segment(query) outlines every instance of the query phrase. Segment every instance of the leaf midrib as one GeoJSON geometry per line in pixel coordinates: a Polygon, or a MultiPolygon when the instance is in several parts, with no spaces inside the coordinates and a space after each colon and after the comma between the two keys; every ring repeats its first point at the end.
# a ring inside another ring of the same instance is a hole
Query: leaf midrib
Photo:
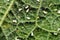
{"type": "Polygon", "coordinates": [[[15,0],[11,1],[11,2],[9,6],[3,16],[0,23],[0,27],[1,27],[6,17],[12,6],[15,0]]]}
{"type": "Polygon", "coordinates": [[[15,0],[12,0],[9,6],[3,16],[0,23],[0,26],[2,30],[2,32],[3,32],[6,39],[7,40],[8,40],[8,38],[5,33],[3,29],[3,28],[1,27],[8,13],[10,10],[15,0]]]}

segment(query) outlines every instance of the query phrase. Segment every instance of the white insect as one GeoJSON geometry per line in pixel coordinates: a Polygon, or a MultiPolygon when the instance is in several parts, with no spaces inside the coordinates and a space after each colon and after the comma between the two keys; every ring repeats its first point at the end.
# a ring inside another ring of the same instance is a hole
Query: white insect
{"type": "Polygon", "coordinates": [[[31,36],[33,36],[34,35],[32,31],[31,36]]]}
{"type": "Polygon", "coordinates": [[[43,13],[47,14],[46,10],[45,12],[44,10],[43,13]]]}
{"type": "Polygon", "coordinates": [[[60,31],[60,28],[58,28],[58,31],[60,31]]]}
{"type": "Polygon", "coordinates": [[[20,11],[23,9],[21,8],[17,9],[20,11]]]}
{"type": "Polygon", "coordinates": [[[60,14],[60,10],[59,10],[56,12],[60,14]]]}
{"type": "Polygon", "coordinates": [[[29,9],[27,9],[26,12],[29,12],[29,9]]]}
{"type": "Polygon", "coordinates": [[[20,40],[16,38],[18,37],[15,37],[15,40],[18,40],[20,40]]]}
{"type": "Polygon", "coordinates": [[[30,17],[25,17],[28,19],[30,19],[30,17]]]}
{"type": "Polygon", "coordinates": [[[38,2],[40,1],[38,0],[37,0],[38,2]]]}
{"type": "Polygon", "coordinates": [[[28,4],[25,8],[27,9],[29,7],[28,4]]]}
{"type": "Polygon", "coordinates": [[[9,1],[11,0],[6,0],[9,1]]]}
{"type": "Polygon", "coordinates": [[[54,35],[57,35],[59,33],[55,32],[54,31],[54,35]]]}
{"type": "Polygon", "coordinates": [[[17,23],[17,20],[13,20],[13,22],[17,23]]]}

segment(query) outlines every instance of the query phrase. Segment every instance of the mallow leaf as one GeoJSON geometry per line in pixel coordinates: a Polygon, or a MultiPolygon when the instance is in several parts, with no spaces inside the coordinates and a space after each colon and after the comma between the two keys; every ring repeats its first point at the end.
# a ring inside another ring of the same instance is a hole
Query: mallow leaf
{"type": "Polygon", "coordinates": [[[58,29],[60,28],[60,24],[59,21],[60,23],[59,17],[60,19],[59,9],[60,11],[59,4],[54,4],[56,5],[52,5],[49,7],[48,8],[42,7],[40,12],[39,15],[40,18],[38,20],[40,21],[38,23],[39,27],[47,31],[51,32],[55,32],[60,31],[58,29]],[[40,16],[40,14],[41,14],[41,15],[40,16]]]}
{"type": "Polygon", "coordinates": [[[60,34],[55,35],[52,33],[56,32],[59,33],[60,27],[60,22],[59,24],[60,20],[60,1],[58,0],[0,0],[0,29],[1,27],[0,34],[0,39],[2,40],[6,40],[4,39],[9,40],[18,40],[16,39],[21,40],[59,40],[60,38],[60,34]]]}
{"type": "Polygon", "coordinates": [[[59,40],[60,38],[60,33],[59,35],[55,35],[52,33],[50,33],[41,29],[37,28],[36,27],[36,31],[35,29],[33,33],[34,33],[35,40],[59,40]]]}
{"type": "MultiPolygon", "coordinates": [[[[49,7],[54,4],[60,4],[60,0],[53,0],[55,1],[51,0],[42,0],[43,1],[42,6],[45,7],[49,7]]],[[[39,4],[39,2],[40,0],[22,0],[24,3],[29,5],[34,8],[38,8],[39,4]]]]}
{"type": "MultiPolygon", "coordinates": [[[[21,38],[27,38],[33,30],[34,31],[34,29],[37,27],[37,19],[39,19],[37,18],[38,17],[38,14],[41,6],[41,2],[40,5],[38,6],[39,8],[38,9],[35,9],[30,7],[29,8],[27,8],[27,10],[26,9],[24,9],[25,7],[22,6],[23,5],[25,6],[25,4],[21,2],[23,2],[18,0],[18,1],[16,1],[16,4],[14,7],[17,5],[17,8],[22,8],[22,10],[21,11],[17,11],[17,9],[14,10],[12,10],[12,12],[15,12],[15,14],[13,13],[15,15],[15,17],[20,16],[21,18],[19,19],[19,18],[16,18],[19,21],[20,20],[21,22],[18,22],[18,26],[17,27],[18,30],[16,32],[19,37],[21,37],[21,38]],[[30,11],[26,12],[29,9],[30,11]],[[18,15],[16,13],[18,13],[18,15]],[[34,22],[33,20],[35,20],[34,22]],[[17,3],[17,2],[19,2],[17,3]],[[20,5],[18,6],[18,5],[20,5]],[[19,7],[19,6],[21,6],[19,7]],[[22,13],[20,14],[20,13],[22,13]],[[28,18],[26,19],[26,18],[28,18]],[[32,20],[30,21],[30,20],[32,20]],[[17,5],[18,4],[18,5],[17,5]],[[30,9],[29,9],[30,8],[30,9]],[[16,10],[16,11],[15,11],[16,10]],[[22,20],[22,21],[21,20],[22,20]],[[25,22],[24,22],[25,21],[25,22]],[[33,22],[32,21],[33,21],[33,22]]],[[[42,1],[41,1],[42,2],[42,1]]],[[[13,9],[13,8],[12,8],[13,9]]]]}
{"type": "Polygon", "coordinates": [[[37,9],[35,9],[26,4],[19,0],[18,0],[16,1],[15,2],[15,3],[11,10],[14,15],[16,18],[20,23],[27,22],[34,22],[36,18],[35,19],[37,9]]]}
{"type": "MultiPolygon", "coordinates": [[[[11,27],[9,31],[8,32],[9,25],[11,26],[9,27],[13,26],[9,24],[6,24],[5,19],[7,16],[15,0],[0,0],[0,16],[1,14],[0,19],[0,25],[2,32],[4,35],[6,39],[7,40],[7,37],[6,37],[8,33],[9,32],[10,34],[11,29],[11,27]]],[[[6,21],[7,21],[7,20],[6,19],[6,21]]],[[[2,37],[2,39],[3,39],[3,38],[2,37]]]]}
{"type": "MultiPolygon", "coordinates": [[[[15,31],[16,32],[19,37],[23,38],[27,38],[30,34],[37,26],[36,23],[37,25],[37,19],[39,11],[39,10],[41,3],[40,4],[38,9],[33,8],[29,6],[27,9],[25,2],[24,4],[22,1],[23,0],[11,0],[11,3],[9,0],[10,4],[9,3],[8,7],[9,8],[4,11],[4,15],[2,15],[2,18],[0,24],[2,30],[6,38],[7,39],[9,35],[13,32],[15,31]],[[16,31],[14,30],[18,29],[18,31],[16,31]],[[22,7],[22,11],[21,9],[22,7]],[[21,25],[22,24],[24,25],[21,25]],[[30,26],[29,27],[29,25],[30,25],[30,26]],[[28,30],[28,31],[27,32],[27,30],[28,30]],[[21,32],[20,33],[20,31],[21,31],[21,32]]],[[[5,0],[3,0],[3,1],[4,1],[5,0]]],[[[7,5],[7,2],[6,3],[7,5]]],[[[2,4],[3,4],[3,3],[2,2],[2,4]]],[[[27,6],[28,6],[28,5],[27,4],[27,6]]]]}
{"type": "Polygon", "coordinates": [[[60,4],[60,0],[43,0],[42,6],[46,8],[51,6],[52,5],[56,4],[60,4]]]}
{"type": "Polygon", "coordinates": [[[3,32],[2,31],[0,27],[0,40],[6,40],[6,39],[3,32]]]}
{"type": "Polygon", "coordinates": [[[33,23],[29,22],[31,23],[26,22],[28,23],[23,23],[22,25],[22,23],[18,25],[18,29],[16,31],[17,35],[22,38],[28,38],[28,37],[33,30],[34,32],[35,27],[36,29],[35,23],[33,23]]]}
{"type": "MultiPolygon", "coordinates": [[[[56,32],[60,26],[57,27],[53,26],[53,24],[56,25],[56,24],[54,24],[54,22],[53,22],[59,16],[58,12],[60,12],[58,10],[59,9],[59,0],[57,1],[56,0],[53,1],[52,0],[44,0],[42,1],[43,3],[41,4],[41,10],[40,10],[41,12],[39,13],[39,16],[41,18],[40,20],[40,23],[38,22],[38,24],[40,26],[40,28],[43,28],[43,29],[49,30],[50,32],[56,32]],[[44,20],[41,20],[43,16],[45,19],[44,20]],[[54,10],[57,10],[55,13],[54,10]],[[54,5],[54,8],[53,8],[54,5]],[[53,9],[55,9],[53,10],[53,9]],[[44,21],[45,20],[45,22],[44,21]],[[56,7],[55,7],[56,6],[56,7]],[[42,14],[42,15],[41,15],[42,14]],[[42,16],[42,17],[41,16],[42,16]],[[43,22],[42,21],[43,21],[43,22]],[[42,22],[42,23],[41,22],[42,22]],[[41,24],[40,23],[41,23],[41,24]],[[46,24],[45,24],[46,23],[46,24]],[[45,27],[46,26],[46,27],[45,27]]],[[[36,2],[33,0],[33,1],[30,0],[22,0],[24,3],[29,5],[30,4],[31,7],[34,6],[33,8],[38,6],[35,6],[36,5],[36,3],[39,4],[39,2],[37,2],[37,0],[36,0],[36,2]],[[32,3],[32,2],[34,2],[32,3]],[[31,6],[31,5],[33,5],[31,6]],[[31,1],[31,2],[30,1],[31,1]]]]}
{"type": "Polygon", "coordinates": [[[0,17],[3,17],[0,19],[1,21],[0,22],[0,26],[1,26],[3,22],[5,19],[5,18],[10,10],[11,7],[14,1],[15,0],[11,1],[13,0],[7,1],[8,0],[4,1],[6,0],[1,0],[0,3],[1,1],[0,5],[0,9],[1,13],[0,11],[1,16],[0,17]],[[5,4],[5,5],[4,6],[4,4],[5,4]]]}
{"type": "Polygon", "coordinates": [[[29,5],[34,8],[38,8],[40,1],[41,0],[22,0],[24,3],[29,5]]]}

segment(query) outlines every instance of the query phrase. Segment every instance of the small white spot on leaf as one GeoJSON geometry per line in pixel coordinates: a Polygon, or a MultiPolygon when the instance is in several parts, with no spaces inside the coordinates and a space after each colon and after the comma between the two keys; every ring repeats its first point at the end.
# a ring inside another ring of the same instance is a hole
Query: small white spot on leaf
{"type": "Polygon", "coordinates": [[[9,1],[11,0],[6,0],[9,1]]]}
{"type": "Polygon", "coordinates": [[[17,20],[13,20],[13,22],[17,23],[17,20]]]}
{"type": "Polygon", "coordinates": [[[60,10],[59,10],[56,12],[60,14],[60,10]]]}
{"type": "Polygon", "coordinates": [[[18,37],[15,37],[15,40],[18,40],[20,40],[16,38],[18,37]]]}
{"type": "Polygon", "coordinates": [[[40,1],[38,0],[37,0],[38,2],[40,1]]]}
{"type": "Polygon", "coordinates": [[[28,19],[30,19],[30,17],[25,17],[28,19]]]}
{"type": "Polygon", "coordinates": [[[60,31],[60,28],[58,28],[58,31],[60,31]]]}
{"type": "Polygon", "coordinates": [[[17,9],[20,11],[23,9],[21,8],[17,9]]]}
{"type": "Polygon", "coordinates": [[[54,35],[57,35],[59,33],[55,32],[54,31],[54,35]]]}
{"type": "Polygon", "coordinates": [[[27,9],[29,7],[28,4],[25,8],[27,9]]]}
{"type": "Polygon", "coordinates": [[[26,12],[29,12],[29,9],[27,9],[26,12]]]}
{"type": "Polygon", "coordinates": [[[47,14],[47,12],[45,11],[42,12],[45,14],[47,14]]]}
{"type": "Polygon", "coordinates": [[[34,36],[33,32],[32,31],[31,36],[34,36]]]}

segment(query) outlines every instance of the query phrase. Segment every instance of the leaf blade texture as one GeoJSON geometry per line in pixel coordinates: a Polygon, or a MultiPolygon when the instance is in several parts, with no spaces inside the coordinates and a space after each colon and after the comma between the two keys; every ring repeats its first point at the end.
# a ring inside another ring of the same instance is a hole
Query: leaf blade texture
{"type": "Polygon", "coordinates": [[[0,0],[0,39],[2,40],[6,40],[4,39],[9,40],[59,40],[60,38],[60,31],[59,33],[60,29],[60,0],[0,0]]]}

